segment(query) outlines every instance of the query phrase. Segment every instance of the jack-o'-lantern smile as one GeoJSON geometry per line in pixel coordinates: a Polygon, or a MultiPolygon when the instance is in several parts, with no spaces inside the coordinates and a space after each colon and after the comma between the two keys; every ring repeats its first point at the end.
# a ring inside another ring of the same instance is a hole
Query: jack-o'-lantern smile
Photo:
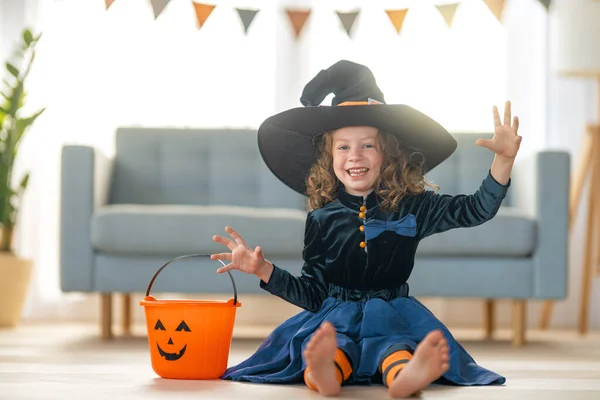
{"type": "MultiPolygon", "coordinates": [[[[157,341],[157,346],[160,356],[164,358],[167,361],[175,361],[181,358],[185,354],[187,347],[187,343],[176,352],[172,352],[165,351],[157,341]]],[[[188,326],[185,322],[186,321],[182,321],[175,330],[176,332],[183,331],[188,332],[192,332],[188,326]]],[[[166,331],[166,330],[163,324],[159,319],[156,323],[154,330],[161,330],[166,331]]],[[[172,346],[175,344],[170,336],[167,345],[172,346]]],[[[166,348],[168,347],[162,345],[166,348]]]]}
{"type": "Polygon", "coordinates": [[[170,353],[163,351],[158,343],[157,344],[158,350],[160,355],[165,358],[165,360],[169,361],[173,361],[177,360],[183,356],[186,350],[187,346],[187,344],[177,353],[170,353]]]}

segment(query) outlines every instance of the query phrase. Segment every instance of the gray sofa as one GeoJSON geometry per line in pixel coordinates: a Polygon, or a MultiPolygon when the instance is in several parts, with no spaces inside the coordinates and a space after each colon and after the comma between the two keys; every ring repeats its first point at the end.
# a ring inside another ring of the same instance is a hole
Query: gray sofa
{"type": "MultiPolygon", "coordinates": [[[[239,231],[251,246],[261,245],[268,260],[298,275],[302,265],[301,255],[306,212],[305,199],[278,181],[263,164],[256,143],[256,130],[148,128],[124,128],[117,129],[115,157],[108,158],[96,149],[79,145],[66,145],[62,153],[60,285],[65,292],[102,293],[101,333],[102,338],[112,337],[112,294],[122,293],[130,303],[130,293],[143,293],[156,270],[169,259],[185,254],[221,252],[224,247],[211,241],[214,234],[224,234],[224,226],[229,225],[239,231]]],[[[544,151],[520,157],[513,172],[511,189],[497,216],[486,224],[471,229],[457,229],[427,238],[420,245],[414,271],[409,281],[414,296],[477,298],[488,299],[486,331],[492,333],[493,299],[514,299],[514,344],[521,345],[524,339],[525,301],[529,299],[560,299],[566,296],[567,271],[569,154],[561,151],[544,151]]],[[[493,156],[489,151],[474,144],[475,139],[489,135],[455,134],[459,147],[453,156],[427,177],[441,186],[441,193],[471,193],[476,190],[490,167],[493,156]]],[[[153,293],[231,293],[231,283],[227,277],[214,273],[219,263],[206,259],[183,260],[161,273],[153,287],[153,293]]],[[[256,277],[233,271],[239,293],[263,293],[256,277]]],[[[124,309],[124,327],[128,330],[129,308],[124,309]]]]}

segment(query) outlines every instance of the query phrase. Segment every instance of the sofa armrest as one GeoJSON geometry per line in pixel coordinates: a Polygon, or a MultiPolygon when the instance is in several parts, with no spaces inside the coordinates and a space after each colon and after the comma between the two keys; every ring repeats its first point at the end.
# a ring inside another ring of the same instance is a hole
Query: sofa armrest
{"type": "Polygon", "coordinates": [[[513,173],[514,187],[512,197],[514,206],[526,212],[536,220],[537,228],[536,248],[534,253],[533,290],[534,295],[539,298],[566,298],[568,271],[569,224],[570,154],[565,151],[555,151],[545,150],[528,155],[516,163],[513,173]]]}
{"type": "Polygon", "coordinates": [[[110,183],[112,175],[112,159],[105,156],[98,150],[88,146],[76,145],[67,145],[62,148],[61,161],[60,238],[60,273],[61,287],[63,291],[93,291],[93,249],[91,239],[91,217],[96,208],[107,203],[110,191],[110,183]]]}

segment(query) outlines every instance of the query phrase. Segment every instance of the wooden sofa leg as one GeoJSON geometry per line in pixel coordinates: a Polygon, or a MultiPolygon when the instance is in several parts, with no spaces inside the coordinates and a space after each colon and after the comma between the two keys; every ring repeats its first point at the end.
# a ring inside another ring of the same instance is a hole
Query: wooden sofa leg
{"type": "Polygon", "coordinates": [[[109,340],[113,338],[112,327],[112,293],[101,293],[101,336],[100,334],[102,340],[109,340]]]}
{"type": "Polygon", "coordinates": [[[514,347],[519,347],[523,346],[525,342],[526,322],[526,306],[527,304],[525,300],[519,300],[513,300],[513,313],[512,317],[513,321],[513,336],[512,343],[514,347]]]}
{"type": "Polygon", "coordinates": [[[554,304],[552,300],[545,300],[543,303],[539,325],[540,329],[544,330],[548,328],[553,307],[554,304]]]}
{"type": "Polygon", "coordinates": [[[494,331],[495,325],[494,326],[495,320],[494,311],[495,303],[493,299],[486,299],[484,302],[484,306],[483,325],[486,339],[491,339],[494,331]]]}
{"type": "Polygon", "coordinates": [[[129,336],[131,335],[131,294],[127,293],[122,293],[122,310],[121,317],[122,331],[124,335],[129,336]]]}

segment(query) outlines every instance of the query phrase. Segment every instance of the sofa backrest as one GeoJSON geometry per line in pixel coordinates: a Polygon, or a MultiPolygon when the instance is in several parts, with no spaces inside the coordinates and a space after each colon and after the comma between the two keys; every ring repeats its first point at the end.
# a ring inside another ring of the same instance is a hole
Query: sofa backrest
{"type": "MultiPolygon", "coordinates": [[[[155,204],[230,205],[306,209],[306,199],[283,184],[266,167],[258,151],[256,130],[235,129],[204,129],[120,127],[116,133],[116,156],[111,199],[111,203],[155,204]]],[[[473,193],[480,185],[491,165],[493,153],[487,149],[474,145],[477,138],[490,138],[492,134],[453,133],[458,143],[458,148],[450,158],[428,174],[427,179],[440,186],[440,193],[456,194],[463,193],[473,193]]]]}
{"type": "MultiPolygon", "coordinates": [[[[454,138],[457,140],[458,146],[453,155],[428,174],[426,179],[430,182],[440,186],[439,193],[450,194],[469,194],[473,193],[478,189],[491,167],[494,157],[494,153],[486,148],[476,145],[475,142],[478,139],[491,139],[494,135],[490,133],[453,133],[454,138]]],[[[503,205],[510,205],[510,196],[511,190],[509,190],[503,205]]]]}
{"type": "Polygon", "coordinates": [[[306,209],[306,199],[290,189],[276,178],[265,165],[258,150],[256,130],[160,128],[121,127],[116,130],[116,149],[113,183],[111,190],[111,203],[213,205],[225,205],[306,209]]]}

